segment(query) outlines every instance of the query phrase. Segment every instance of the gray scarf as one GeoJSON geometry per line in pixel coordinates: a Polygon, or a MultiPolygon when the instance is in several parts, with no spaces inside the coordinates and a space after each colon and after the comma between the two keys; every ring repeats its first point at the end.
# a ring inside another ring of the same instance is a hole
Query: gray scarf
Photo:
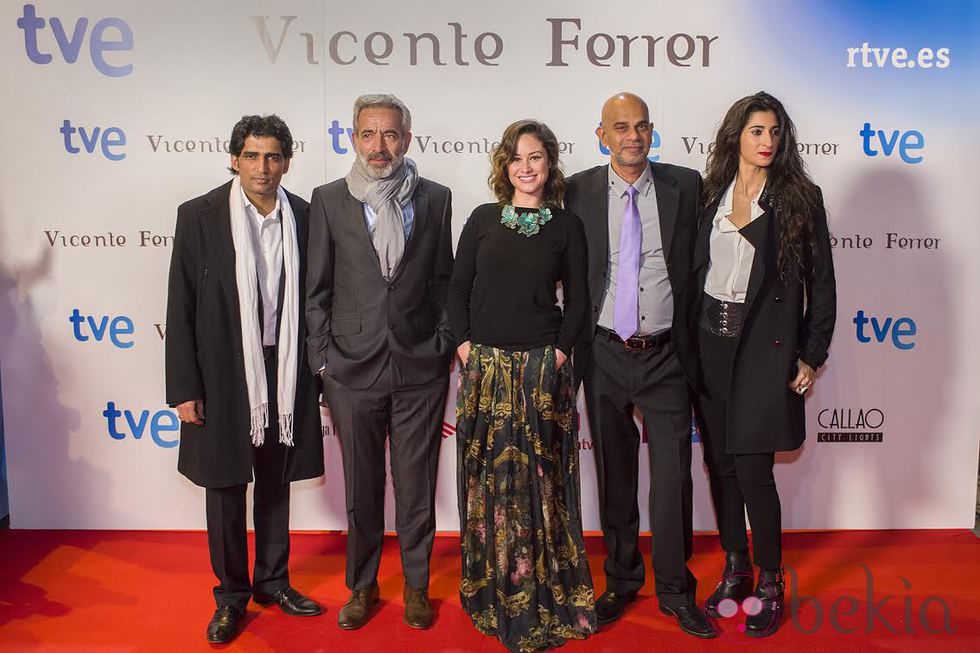
{"type": "Polygon", "coordinates": [[[371,176],[358,156],[346,178],[349,191],[353,197],[371,207],[377,217],[371,237],[373,245],[378,255],[384,277],[390,279],[402,257],[405,247],[404,219],[402,205],[412,197],[419,178],[416,165],[412,160],[406,158],[401,165],[386,178],[380,179],[371,176]]]}

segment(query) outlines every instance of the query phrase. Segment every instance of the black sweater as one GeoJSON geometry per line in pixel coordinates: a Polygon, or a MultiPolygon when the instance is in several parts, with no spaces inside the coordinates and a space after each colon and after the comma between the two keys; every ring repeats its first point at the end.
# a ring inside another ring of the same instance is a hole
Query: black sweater
{"type": "MultiPolygon", "coordinates": [[[[459,241],[447,302],[452,329],[458,344],[468,341],[512,351],[521,351],[553,344],[568,356],[586,319],[588,304],[586,244],[584,230],[578,217],[565,209],[552,209],[552,217],[535,235],[527,237],[501,224],[501,206],[495,203],[478,206],[465,225],[459,241]],[[564,310],[557,305],[556,285],[562,283],[564,310]]],[[[519,215],[534,210],[517,208],[519,215]]]]}

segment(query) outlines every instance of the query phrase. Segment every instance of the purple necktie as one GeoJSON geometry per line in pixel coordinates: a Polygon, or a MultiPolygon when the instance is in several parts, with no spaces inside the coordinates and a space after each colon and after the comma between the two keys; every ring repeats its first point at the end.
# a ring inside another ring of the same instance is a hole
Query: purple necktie
{"type": "Polygon", "coordinates": [[[638,190],[630,185],[627,190],[627,203],[621,222],[621,234],[614,311],[614,330],[624,340],[634,335],[638,329],[638,295],[640,260],[642,240],[642,230],[640,217],[635,198],[638,190]]]}

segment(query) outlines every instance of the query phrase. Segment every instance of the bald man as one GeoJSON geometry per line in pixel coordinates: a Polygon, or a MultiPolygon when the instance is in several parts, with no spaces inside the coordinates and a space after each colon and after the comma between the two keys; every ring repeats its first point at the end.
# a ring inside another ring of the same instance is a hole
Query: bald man
{"type": "Polygon", "coordinates": [[[637,502],[638,464],[641,436],[632,418],[638,409],[646,427],[651,480],[649,508],[653,534],[653,567],[660,610],[676,618],[682,631],[707,639],[719,634],[695,602],[696,579],[686,565],[692,550],[691,405],[689,380],[696,379],[696,354],[686,327],[691,315],[692,253],[701,193],[701,177],[696,170],[648,161],[653,129],[645,101],[632,93],[619,93],[605,102],[597,135],[610,154],[609,164],[583,171],[569,178],[564,202],[584,223],[589,249],[590,327],[575,348],[574,367],[576,383],[583,379],[597,469],[600,517],[607,549],[606,589],[595,605],[600,625],[619,619],[644,583],[645,564],[638,547],[639,513],[637,502]]]}

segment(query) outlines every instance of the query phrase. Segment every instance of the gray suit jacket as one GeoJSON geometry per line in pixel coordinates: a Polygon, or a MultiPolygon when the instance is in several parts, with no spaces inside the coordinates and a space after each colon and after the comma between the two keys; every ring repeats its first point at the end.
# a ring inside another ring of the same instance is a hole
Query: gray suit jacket
{"type": "Polygon", "coordinates": [[[314,189],[311,202],[306,309],[310,368],[323,371],[339,383],[359,390],[373,385],[390,355],[402,383],[409,385],[423,384],[447,374],[454,347],[445,307],[448,282],[452,271],[451,192],[446,187],[421,177],[413,195],[414,225],[402,259],[390,281],[385,280],[364,219],[363,204],[351,196],[344,178],[314,189]]]}

